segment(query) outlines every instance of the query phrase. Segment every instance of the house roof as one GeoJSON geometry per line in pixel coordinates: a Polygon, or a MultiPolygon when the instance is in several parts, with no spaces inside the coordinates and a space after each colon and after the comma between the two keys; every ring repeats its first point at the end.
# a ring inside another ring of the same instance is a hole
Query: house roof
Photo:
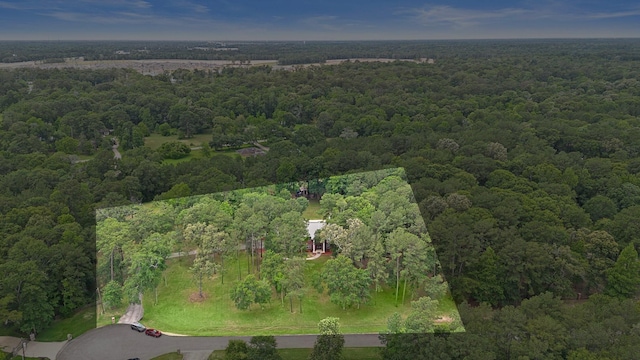
{"type": "Polygon", "coordinates": [[[322,228],[327,224],[324,220],[309,220],[308,223],[308,227],[307,225],[309,235],[311,239],[314,239],[315,233],[318,230],[322,228]]]}

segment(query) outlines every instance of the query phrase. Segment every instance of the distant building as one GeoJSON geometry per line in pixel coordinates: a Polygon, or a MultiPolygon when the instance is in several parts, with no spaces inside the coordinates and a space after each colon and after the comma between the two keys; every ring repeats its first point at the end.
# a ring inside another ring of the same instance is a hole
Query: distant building
{"type": "Polygon", "coordinates": [[[242,156],[244,157],[253,156],[264,155],[265,153],[266,152],[256,147],[248,147],[250,148],[246,148],[235,151],[238,153],[242,156]]]}

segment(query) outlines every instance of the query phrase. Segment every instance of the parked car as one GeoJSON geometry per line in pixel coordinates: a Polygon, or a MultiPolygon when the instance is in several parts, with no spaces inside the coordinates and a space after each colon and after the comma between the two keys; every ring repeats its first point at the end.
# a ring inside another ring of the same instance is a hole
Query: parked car
{"type": "Polygon", "coordinates": [[[157,338],[161,336],[161,332],[159,330],[153,329],[146,329],[145,332],[146,335],[152,336],[157,338]]]}
{"type": "Polygon", "coordinates": [[[140,358],[136,358],[138,357],[134,358],[127,359],[130,360],[140,360],[140,358]]]}
{"type": "Polygon", "coordinates": [[[131,329],[134,330],[139,331],[137,332],[142,332],[146,330],[146,327],[140,323],[138,322],[134,322],[136,323],[131,324],[131,329]]]}

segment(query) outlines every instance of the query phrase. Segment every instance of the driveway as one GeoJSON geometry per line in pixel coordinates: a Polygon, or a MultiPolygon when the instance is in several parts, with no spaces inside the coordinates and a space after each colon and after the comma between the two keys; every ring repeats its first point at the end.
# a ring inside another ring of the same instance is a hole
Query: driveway
{"type": "MultiPolygon", "coordinates": [[[[57,360],[119,360],[138,357],[142,360],[147,360],[163,354],[180,350],[189,359],[197,359],[202,357],[205,353],[225,349],[230,339],[241,339],[249,342],[252,337],[196,337],[172,336],[164,335],[159,338],[154,338],[132,330],[129,325],[115,324],[92,330],[68,342],[58,354],[57,360]]],[[[279,348],[312,348],[316,339],[316,335],[286,335],[275,337],[279,348]]],[[[345,347],[382,347],[377,334],[364,334],[362,335],[345,335],[345,347]]]]}

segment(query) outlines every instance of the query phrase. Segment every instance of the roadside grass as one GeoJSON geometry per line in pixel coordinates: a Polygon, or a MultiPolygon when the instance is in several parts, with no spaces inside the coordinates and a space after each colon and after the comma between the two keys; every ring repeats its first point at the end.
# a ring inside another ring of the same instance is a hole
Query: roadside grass
{"type": "MultiPolygon", "coordinates": [[[[36,358],[30,357],[24,357],[24,360],[50,360],[49,358],[41,357],[36,358]]],[[[16,355],[16,356],[9,358],[12,360],[23,360],[23,359],[22,355],[16,355]]]]}
{"type": "Polygon", "coordinates": [[[96,320],[95,327],[101,327],[112,323],[112,317],[115,317],[116,324],[120,318],[126,311],[129,305],[124,303],[119,306],[112,309],[105,309],[104,315],[102,312],[102,307],[98,305],[96,316],[96,320]]]}
{"type": "Polygon", "coordinates": [[[320,208],[319,200],[315,199],[311,200],[309,200],[309,205],[302,214],[303,217],[307,220],[317,220],[322,219],[322,216],[317,212],[321,209],[320,208]]]}
{"type": "Polygon", "coordinates": [[[63,341],[67,340],[67,334],[71,334],[73,338],[74,338],[96,327],[96,308],[92,306],[80,310],[68,318],[59,320],[53,322],[50,327],[38,334],[37,339],[39,341],[63,341]]]}
{"type": "MultiPolygon", "coordinates": [[[[380,352],[380,348],[370,347],[372,348],[343,348],[342,354],[343,356],[343,360],[377,360],[381,359],[380,352]]],[[[312,351],[310,348],[301,348],[299,349],[278,349],[278,352],[281,356],[283,360],[304,360],[308,358],[312,351]]],[[[215,350],[209,358],[210,359],[224,359],[225,355],[225,350],[215,350]]]]}
{"type": "MultiPolygon", "coordinates": [[[[370,303],[357,308],[345,309],[331,303],[328,294],[319,294],[311,285],[311,275],[320,271],[325,262],[331,257],[326,255],[316,260],[308,261],[305,271],[307,286],[302,301],[302,312],[297,298],[293,299],[293,312],[289,298],[282,301],[278,294],[274,293],[270,304],[265,305],[262,309],[258,305],[254,305],[248,310],[237,310],[230,296],[231,289],[238,281],[238,260],[225,259],[226,269],[223,286],[220,274],[203,282],[204,301],[193,301],[189,299],[198,296],[198,287],[189,271],[194,256],[168,260],[168,267],[165,272],[167,285],[163,280],[158,289],[158,303],[154,305],[155,299],[155,291],[146,292],[143,301],[145,311],[143,322],[146,326],[177,334],[203,336],[244,336],[298,334],[317,334],[317,323],[322,319],[331,316],[339,317],[343,333],[377,333],[386,329],[388,317],[397,312],[406,316],[411,309],[409,295],[404,304],[395,305],[395,287],[387,287],[381,292],[372,291],[372,298],[370,303]]],[[[247,257],[242,253],[240,257],[240,269],[243,279],[248,273],[247,257]]],[[[444,313],[449,313],[450,305],[444,305],[444,313]]]]}
{"type": "Polygon", "coordinates": [[[176,352],[171,353],[166,354],[156,357],[152,358],[151,360],[181,360],[184,358],[183,355],[176,352]]]}

